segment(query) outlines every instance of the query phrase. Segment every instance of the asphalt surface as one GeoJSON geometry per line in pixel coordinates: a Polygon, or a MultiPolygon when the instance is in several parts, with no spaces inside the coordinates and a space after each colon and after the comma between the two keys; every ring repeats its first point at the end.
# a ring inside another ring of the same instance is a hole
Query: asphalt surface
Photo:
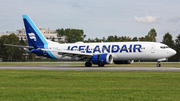
{"type": "Polygon", "coordinates": [[[75,66],[0,66],[0,70],[62,70],[60,71],[64,70],[68,70],[83,71],[180,71],[180,67],[85,67],[81,66],[83,67],[75,66]]]}

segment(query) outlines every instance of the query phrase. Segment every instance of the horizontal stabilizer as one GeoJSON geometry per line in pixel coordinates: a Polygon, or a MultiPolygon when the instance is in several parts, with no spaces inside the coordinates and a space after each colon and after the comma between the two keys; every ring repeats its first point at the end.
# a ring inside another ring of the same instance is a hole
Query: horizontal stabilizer
{"type": "Polygon", "coordinates": [[[6,46],[10,46],[15,47],[24,48],[33,49],[35,47],[27,46],[15,45],[7,44],[3,44],[6,46]]]}

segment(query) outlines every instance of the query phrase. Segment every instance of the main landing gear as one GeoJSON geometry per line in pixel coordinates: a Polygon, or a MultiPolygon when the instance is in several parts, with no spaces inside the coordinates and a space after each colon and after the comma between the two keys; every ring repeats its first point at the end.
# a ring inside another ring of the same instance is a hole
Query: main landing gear
{"type": "MultiPolygon", "coordinates": [[[[91,67],[92,65],[93,64],[89,61],[88,60],[85,64],[86,67],[91,67]]],[[[99,67],[104,67],[104,64],[98,64],[99,67]]]]}
{"type": "Polygon", "coordinates": [[[158,60],[157,67],[161,67],[161,65],[159,61],[158,60]]]}
{"type": "Polygon", "coordinates": [[[98,64],[99,67],[104,67],[104,64],[98,64]]]}
{"type": "Polygon", "coordinates": [[[92,65],[93,64],[89,61],[88,60],[85,64],[86,67],[91,67],[92,65]]]}

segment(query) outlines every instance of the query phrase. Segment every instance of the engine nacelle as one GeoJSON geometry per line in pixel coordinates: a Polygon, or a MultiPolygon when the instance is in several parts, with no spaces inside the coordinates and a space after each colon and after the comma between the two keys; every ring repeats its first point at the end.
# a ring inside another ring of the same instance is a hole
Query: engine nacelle
{"type": "Polygon", "coordinates": [[[113,62],[113,58],[111,54],[99,54],[97,55],[93,55],[91,58],[92,63],[95,64],[111,64],[113,62]]]}
{"type": "Polygon", "coordinates": [[[120,60],[118,61],[113,61],[115,65],[116,64],[131,64],[135,61],[133,60],[120,60]]]}

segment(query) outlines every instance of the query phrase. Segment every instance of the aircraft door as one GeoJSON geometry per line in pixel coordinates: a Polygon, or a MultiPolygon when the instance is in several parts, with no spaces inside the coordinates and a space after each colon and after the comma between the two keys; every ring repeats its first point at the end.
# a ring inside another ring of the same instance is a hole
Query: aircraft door
{"type": "Polygon", "coordinates": [[[155,53],[155,45],[153,43],[151,46],[151,53],[155,53]]]}

